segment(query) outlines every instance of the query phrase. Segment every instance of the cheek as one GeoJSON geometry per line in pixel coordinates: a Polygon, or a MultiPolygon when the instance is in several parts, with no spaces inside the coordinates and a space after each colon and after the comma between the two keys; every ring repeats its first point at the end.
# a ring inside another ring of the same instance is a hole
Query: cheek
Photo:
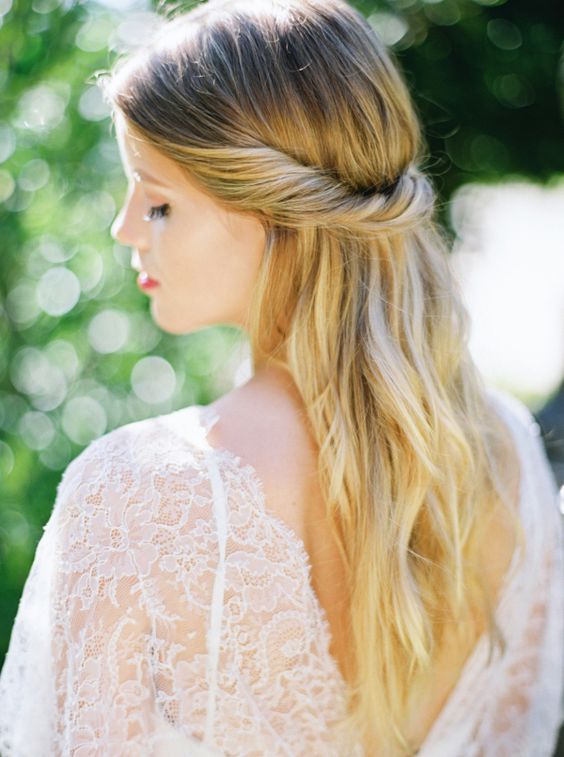
{"type": "Polygon", "coordinates": [[[198,218],[197,211],[194,222],[178,221],[170,219],[163,225],[159,240],[159,255],[164,263],[179,273],[185,271],[199,279],[213,279],[219,284],[223,281],[227,287],[240,286],[255,280],[262,257],[265,243],[265,233],[258,221],[233,214],[227,218],[203,211],[198,218]]]}
{"type": "Polygon", "coordinates": [[[231,265],[243,275],[255,279],[263,258],[266,241],[266,232],[258,220],[245,216],[238,216],[232,226],[232,232],[229,242],[230,259],[231,265]]]}

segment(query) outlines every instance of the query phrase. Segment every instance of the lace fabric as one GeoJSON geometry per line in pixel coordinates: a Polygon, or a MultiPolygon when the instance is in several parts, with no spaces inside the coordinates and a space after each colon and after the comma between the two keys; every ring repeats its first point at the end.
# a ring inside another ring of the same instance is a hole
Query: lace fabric
{"type": "MultiPolygon", "coordinates": [[[[92,442],[66,469],[59,484],[52,514],[44,529],[21,598],[0,680],[0,753],[6,757],[122,755],[257,757],[261,755],[363,757],[361,745],[337,743],[330,731],[344,711],[347,687],[329,650],[331,634],[327,618],[311,585],[311,564],[304,544],[287,524],[267,511],[262,483],[255,469],[229,450],[210,448],[206,435],[214,420],[203,406],[195,406],[121,427],[92,442]]],[[[504,656],[487,665],[486,637],[479,641],[417,757],[550,756],[562,716],[563,650],[562,522],[558,510],[558,493],[530,413],[521,402],[492,390],[492,401],[511,429],[522,461],[521,506],[528,538],[525,560],[513,562],[497,612],[509,645],[504,656]]]]}

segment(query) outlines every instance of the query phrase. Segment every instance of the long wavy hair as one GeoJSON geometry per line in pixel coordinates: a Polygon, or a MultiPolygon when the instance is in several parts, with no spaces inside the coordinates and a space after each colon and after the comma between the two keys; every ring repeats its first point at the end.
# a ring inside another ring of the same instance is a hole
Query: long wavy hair
{"type": "Polygon", "coordinates": [[[150,45],[127,55],[97,79],[114,112],[120,111],[132,132],[181,166],[201,188],[229,208],[254,215],[263,222],[268,238],[247,324],[254,367],[276,363],[289,371],[302,397],[319,454],[319,473],[331,525],[346,570],[349,606],[346,619],[350,649],[347,674],[349,696],[346,717],[334,727],[382,748],[383,755],[410,752],[405,723],[414,692],[425,690],[447,631],[462,643],[476,623],[488,631],[492,650],[505,644],[495,620],[495,599],[485,578],[482,548],[489,515],[501,504],[511,510],[517,539],[523,538],[518,517],[500,472],[507,432],[487,401],[487,389],[468,352],[469,318],[449,263],[447,237],[436,218],[435,189],[422,168],[426,150],[416,111],[398,65],[363,15],[343,0],[212,0],[165,19],[150,45]]]}

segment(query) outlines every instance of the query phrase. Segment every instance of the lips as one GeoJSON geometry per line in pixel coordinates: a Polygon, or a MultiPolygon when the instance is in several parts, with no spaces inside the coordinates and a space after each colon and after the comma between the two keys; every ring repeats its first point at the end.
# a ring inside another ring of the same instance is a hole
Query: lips
{"type": "Polygon", "coordinates": [[[137,284],[143,291],[147,291],[151,290],[160,286],[159,282],[150,278],[147,272],[141,271],[137,278],[137,284]]]}
{"type": "Polygon", "coordinates": [[[141,283],[146,284],[151,283],[158,284],[159,282],[151,276],[145,271],[141,270],[139,274],[138,278],[141,283]]]}

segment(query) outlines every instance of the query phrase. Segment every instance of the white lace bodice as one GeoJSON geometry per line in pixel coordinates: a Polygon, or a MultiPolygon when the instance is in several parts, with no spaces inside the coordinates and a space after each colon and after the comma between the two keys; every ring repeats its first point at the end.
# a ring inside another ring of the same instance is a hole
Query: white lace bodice
{"type": "MultiPolygon", "coordinates": [[[[0,752],[3,757],[205,756],[246,757],[279,756],[362,757],[362,747],[332,742],[330,728],[344,710],[346,685],[330,652],[330,626],[311,584],[311,565],[304,545],[290,527],[266,510],[262,485],[256,470],[230,451],[210,448],[205,434],[214,420],[198,405],[121,427],[92,442],[65,470],[22,595],[0,681],[0,752]]],[[[562,635],[563,631],[562,528],[556,487],[529,411],[519,401],[492,390],[493,399],[511,427],[522,459],[521,505],[529,538],[524,565],[507,577],[498,614],[509,641],[506,655],[487,666],[485,637],[478,644],[417,757],[550,757],[562,711],[562,635]]]]}

